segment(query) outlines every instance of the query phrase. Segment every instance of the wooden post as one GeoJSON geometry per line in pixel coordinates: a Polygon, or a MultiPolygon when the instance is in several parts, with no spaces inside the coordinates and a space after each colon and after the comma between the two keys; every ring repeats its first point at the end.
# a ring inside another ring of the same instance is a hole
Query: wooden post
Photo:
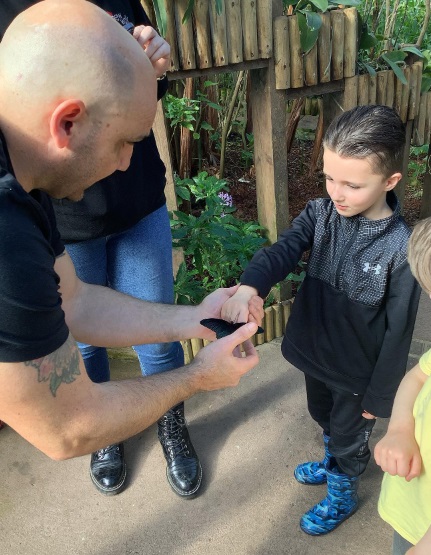
{"type": "Polygon", "coordinates": [[[381,71],[377,73],[376,101],[376,103],[380,105],[385,105],[386,100],[387,80],[388,80],[387,71],[381,71]]]}
{"type": "Polygon", "coordinates": [[[404,205],[405,191],[408,180],[408,168],[410,153],[410,147],[412,135],[413,127],[413,120],[409,120],[406,124],[406,141],[404,150],[403,161],[402,178],[395,188],[395,192],[398,198],[402,210],[404,205]]]}
{"type": "Polygon", "coordinates": [[[317,54],[317,42],[308,53],[304,54],[304,63],[305,85],[308,86],[316,85],[318,82],[318,77],[317,54]]]}
{"type": "Polygon", "coordinates": [[[196,49],[197,65],[200,69],[205,68],[212,67],[211,38],[208,1],[204,0],[195,0],[194,8],[193,12],[194,18],[196,41],[196,49]]]}
{"type": "MultiPolygon", "coordinates": [[[[238,63],[243,61],[242,33],[241,4],[240,0],[231,0],[225,3],[226,11],[226,18],[227,34],[228,38],[227,42],[228,46],[228,57],[229,63],[238,63]]],[[[204,2],[208,4],[208,0],[204,2]]]]}
{"type": "Polygon", "coordinates": [[[290,52],[289,45],[288,22],[288,16],[279,16],[274,21],[274,52],[275,78],[276,88],[284,90],[290,88],[290,52]]]}
{"type": "Polygon", "coordinates": [[[376,104],[377,90],[377,77],[372,75],[370,75],[369,80],[369,104],[372,105],[376,104]]]}
{"type": "Polygon", "coordinates": [[[317,46],[318,54],[319,80],[320,83],[330,82],[331,78],[331,24],[330,13],[328,12],[320,14],[322,25],[319,31],[317,46]]]}
{"type": "Polygon", "coordinates": [[[286,300],[281,303],[282,308],[283,324],[283,331],[286,328],[288,320],[290,316],[292,304],[292,300],[286,300]]]}
{"type": "Polygon", "coordinates": [[[424,140],[425,144],[429,144],[430,142],[431,128],[431,93],[430,91],[425,94],[425,95],[427,99],[426,104],[426,116],[424,134],[424,140]]]}
{"type": "Polygon", "coordinates": [[[272,341],[273,338],[274,340],[274,328],[273,311],[271,306],[265,309],[264,320],[264,331],[265,341],[268,342],[272,341]]]}
{"type": "Polygon", "coordinates": [[[195,357],[198,353],[203,347],[203,340],[199,338],[193,338],[189,341],[191,341],[191,345],[193,354],[195,357]]]}
{"type": "Polygon", "coordinates": [[[282,337],[283,335],[284,328],[283,327],[283,322],[282,315],[281,304],[275,304],[277,305],[273,305],[274,327],[274,334],[276,338],[282,337]]]}
{"type": "Polygon", "coordinates": [[[393,71],[391,70],[387,70],[387,85],[386,94],[385,105],[389,107],[393,108],[394,104],[395,90],[395,75],[393,71]]]}
{"type": "MultiPolygon", "coordinates": [[[[423,191],[421,204],[420,219],[423,219],[431,216],[431,168],[430,164],[431,158],[431,143],[428,149],[428,153],[426,163],[426,171],[424,175],[423,182],[423,191]]],[[[429,96],[431,93],[428,93],[429,96]]]]}
{"type": "Polygon", "coordinates": [[[243,34],[243,42],[244,60],[253,60],[258,58],[258,40],[257,35],[256,4],[256,0],[241,0],[241,7],[242,22],[243,34]]]}
{"type": "Polygon", "coordinates": [[[185,364],[189,364],[193,359],[194,357],[190,339],[185,341],[181,341],[181,343],[184,353],[184,360],[185,364]]]}
{"type": "Polygon", "coordinates": [[[179,61],[179,56],[177,44],[176,28],[175,13],[175,8],[174,3],[169,0],[163,0],[167,16],[167,24],[166,35],[165,40],[169,43],[170,47],[170,52],[171,62],[170,71],[176,71],[180,68],[179,61]]]}
{"type": "Polygon", "coordinates": [[[342,106],[345,111],[352,109],[358,105],[358,76],[355,76],[350,77],[346,77],[344,80],[345,86],[343,95],[342,100],[342,106]]]}
{"type": "Polygon", "coordinates": [[[272,0],[257,0],[257,15],[258,47],[259,58],[267,59],[271,57],[273,53],[273,31],[272,4],[272,0]]]}
{"type": "Polygon", "coordinates": [[[227,43],[226,20],[225,4],[222,2],[222,11],[219,15],[217,11],[215,2],[209,2],[210,6],[210,21],[212,40],[213,59],[215,66],[223,66],[228,64],[228,50],[227,43]]]}
{"type": "Polygon", "coordinates": [[[296,16],[289,16],[288,19],[290,56],[291,78],[291,88],[299,88],[303,86],[304,80],[303,57],[300,42],[300,36],[298,22],[296,16]]]}
{"type": "Polygon", "coordinates": [[[343,69],[345,78],[354,76],[356,73],[356,65],[358,45],[358,13],[356,8],[346,8],[344,11],[345,22],[344,43],[344,60],[343,69]]]}
{"type": "Polygon", "coordinates": [[[413,142],[414,146],[421,146],[424,144],[426,115],[427,97],[424,93],[420,98],[419,107],[419,112],[415,119],[414,123],[413,142]]]}
{"type": "Polygon", "coordinates": [[[407,116],[409,120],[413,120],[418,114],[419,108],[420,94],[420,90],[422,74],[422,62],[415,62],[411,68],[411,88],[409,102],[408,116],[407,116]]]}
{"type": "Polygon", "coordinates": [[[403,122],[406,122],[408,118],[409,104],[410,91],[411,71],[411,67],[407,67],[403,70],[408,84],[402,84],[400,106],[400,110],[399,114],[403,122]]]}
{"type": "Polygon", "coordinates": [[[178,41],[181,67],[183,69],[192,69],[196,68],[195,49],[194,44],[193,27],[191,17],[184,25],[182,22],[188,6],[188,0],[177,0],[175,3],[175,15],[178,41]]]}
{"type": "Polygon", "coordinates": [[[330,14],[332,33],[332,80],[343,79],[344,57],[344,28],[345,18],[342,10],[332,10],[330,14]]]}
{"type": "Polygon", "coordinates": [[[369,75],[367,72],[366,74],[362,74],[358,76],[358,105],[369,105],[369,75]]]}

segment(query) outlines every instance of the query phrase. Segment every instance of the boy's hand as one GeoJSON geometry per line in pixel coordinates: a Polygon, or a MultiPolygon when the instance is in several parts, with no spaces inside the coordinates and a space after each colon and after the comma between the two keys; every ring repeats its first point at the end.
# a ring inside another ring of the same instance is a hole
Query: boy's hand
{"type": "Polygon", "coordinates": [[[364,418],[372,420],[377,418],[377,417],[368,412],[364,410],[362,414],[363,418],[364,418]]]}
{"type": "Polygon", "coordinates": [[[383,470],[393,476],[397,475],[405,478],[407,482],[420,475],[421,471],[422,461],[419,448],[412,434],[399,431],[389,431],[377,444],[375,448],[374,455],[376,462],[383,470]]]}
{"type": "Polygon", "coordinates": [[[221,317],[227,321],[234,323],[239,323],[252,321],[260,325],[263,317],[263,300],[259,310],[259,302],[257,299],[258,291],[254,288],[249,286],[241,285],[236,292],[223,306],[221,312],[221,317]]]}
{"type": "Polygon", "coordinates": [[[157,33],[153,27],[149,26],[140,25],[135,27],[133,34],[134,37],[143,48],[153,66],[157,77],[161,77],[170,68],[170,45],[157,33]]]}

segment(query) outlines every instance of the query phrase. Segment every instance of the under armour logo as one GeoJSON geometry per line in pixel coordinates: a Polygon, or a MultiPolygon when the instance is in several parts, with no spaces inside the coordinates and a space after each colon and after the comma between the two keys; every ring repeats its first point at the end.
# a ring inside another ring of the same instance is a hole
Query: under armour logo
{"type": "Polygon", "coordinates": [[[381,266],[380,264],[372,264],[368,262],[364,264],[363,270],[366,274],[367,273],[371,270],[377,275],[380,274],[381,266]]]}

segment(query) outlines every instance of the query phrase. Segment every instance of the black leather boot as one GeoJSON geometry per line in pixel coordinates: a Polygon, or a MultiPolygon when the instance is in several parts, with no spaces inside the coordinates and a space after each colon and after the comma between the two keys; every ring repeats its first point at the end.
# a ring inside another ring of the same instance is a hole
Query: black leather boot
{"type": "Polygon", "coordinates": [[[110,445],[91,454],[90,475],[92,480],[98,491],[106,495],[115,495],[121,492],[124,488],[126,477],[126,466],[124,458],[124,450],[123,443],[110,445]]]}
{"type": "Polygon", "coordinates": [[[189,436],[184,415],[184,403],[180,403],[168,411],[158,422],[158,437],[163,449],[164,455],[167,462],[167,479],[173,490],[180,496],[186,498],[191,498],[195,496],[202,482],[202,469],[200,463],[189,436]]]}

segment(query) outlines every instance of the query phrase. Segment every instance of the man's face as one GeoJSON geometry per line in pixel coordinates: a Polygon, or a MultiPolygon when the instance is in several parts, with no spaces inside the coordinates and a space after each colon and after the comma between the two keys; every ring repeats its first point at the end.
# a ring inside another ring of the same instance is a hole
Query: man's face
{"type": "Polygon", "coordinates": [[[361,159],[343,157],[325,147],[323,158],[324,164],[323,171],[325,175],[327,191],[338,213],[346,217],[351,217],[359,214],[370,219],[377,219],[381,217],[379,213],[386,198],[387,180],[383,175],[374,173],[369,158],[361,159]]]}

